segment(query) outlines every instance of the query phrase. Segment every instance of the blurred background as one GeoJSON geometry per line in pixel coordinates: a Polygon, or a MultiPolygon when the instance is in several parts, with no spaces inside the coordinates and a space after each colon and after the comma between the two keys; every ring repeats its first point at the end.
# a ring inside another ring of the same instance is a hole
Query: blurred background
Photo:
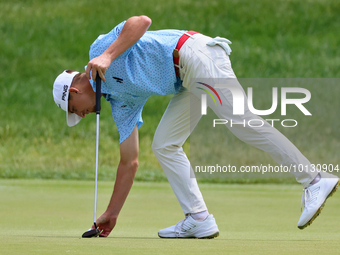
{"type": "MultiPolygon", "coordinates": [[[[86,0],[14,0],[8,1],[0,0],[0,81],[0,178],[93,179],[95,162],[95,115],[88,115],[77,127],[69,128],[65,122],[65,113],[55,105],[52,95],[52,84],[57,75],[66,69],[83,70],[88,61],[89,47],[99,34],[107,33],[117,24],[131,16],[145,14],[153,20],[150,30],[169,29],[194,30],[213,37],[218,36],[225,37],[233,41],[231,59],[234,71],[239,78],[340,78],[340,57],[339,53],[340,37],[340,4],[338,0],[310,0],[306,1],[290,0],[213,0],[209,1],[197,0],[117,0],[113,1],[105,0],[90,1],[86,0]]],[[[136,177],[137,180],[161,181],[166,179],[151,149],[152,138],[159,121],[171,97],[152,96],[148,101],[143,112],[144,125],[140,129],[140,167],[136,177]]],[[[99,180],[114,180],[119,159],[118,133],[111,116],[110,105],[103,100],[100,127],[99,180]]],[[[317,148],[317,143],[305,143],[313,140],[313,134],[323,134],[328,132],[326,139],[330,139],[329,151],[339,150],[338,107],[331,114],[336,121],[332,130],[325,132],[325,126],[319,125],[315,127],[306,126],[294,133],[294,143],[301,144],[307,151],[311,147],[317,148]]],[[[338,102],[339,90],[332,90],[330,85],[324,89],[330,101],[338,102]]],[[[233,147],[226,156],[232,158],[239,157],[240,149],[233,147]]],[[[310,155],[327,154],[327,150],[319,148],[310,155]]],[[[190,142],[185,143],[185,151],[190,152],[190,142]]],[[[254,161],[264,154],[253,153],[254,161]]],[[[256,150],[251,147],[244,150],[256,150]]],[[[248,164],[242,161],[238,164],[248,164]]]]}

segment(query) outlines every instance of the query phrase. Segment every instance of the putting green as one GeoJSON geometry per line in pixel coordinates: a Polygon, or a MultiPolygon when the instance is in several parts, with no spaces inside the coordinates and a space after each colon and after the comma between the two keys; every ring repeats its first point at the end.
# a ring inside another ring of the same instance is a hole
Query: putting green
{"type": "MultiPolygon", "coordinates": [[[[191,239],[179,240],[160,239],[157,235],[158,230],[172,225],[183,218],[182,212],[168,183],[135,183],[121,214],[116,227],[108,238],[81,239],[80,235],[91,226],[93,218],[93,195],[94,183],[85,181],[21,180],[0,180],[0,207],[1,231],[0,236],[1,254],[163,254],[325,254],[338,253],[339,249],[340,203],[339,194],[335,194],[327,203],[319,218],[309,227],[301,231],[296,226],[300,213],[300,203],[301,187],[297,185],[225,185],[201,184],[200,186],[210,211],[216,218],[220,231],[220,237],[210,240],[191,239]]],[[[98,216],[103,212],[109,199],[113,185],[111,182],[100,182],[98,190],[98,216]]]]}

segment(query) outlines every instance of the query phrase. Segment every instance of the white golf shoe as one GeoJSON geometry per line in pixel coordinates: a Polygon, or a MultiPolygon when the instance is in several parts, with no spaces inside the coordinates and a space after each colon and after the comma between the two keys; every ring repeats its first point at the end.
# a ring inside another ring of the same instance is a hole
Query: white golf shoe
{"type": "Polygon", "coordinates": [[[339,179],[337,176],[330,174],[326,172],[320,172],[321,178],[317,183],[309,185],[305,190],[304,188],[301,203],[301,209],[304,200],[304,209],[299,220],[297,225],[299,229],[303,229],[310,225],[320,213],[325,203],[327,198],[333,195],[337,189],[339,185],[339,179]]]}
{"type": "Polygon", "coordinates": [[[219,230],[216,223],[215,219],[211,213],[205,220],[201,221],[197,221],[190,216],[192,215],[187,215],[185,219],[170,227],[163,229],[158,232],[159,237],[164,238],[191,238],[210,239],[219,236],[219,230]]]}

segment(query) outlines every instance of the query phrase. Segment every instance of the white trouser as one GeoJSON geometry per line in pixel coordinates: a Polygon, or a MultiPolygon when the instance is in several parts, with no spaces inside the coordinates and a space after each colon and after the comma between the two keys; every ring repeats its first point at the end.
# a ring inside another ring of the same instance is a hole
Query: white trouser
{"type": "MultiPolygon", "coordinates": [[[[219,46],[206,46],[211,38],[200,34],[196,34],[189,38],[182,47],[179,52],[180,58],[179,62],[181,79],[183,80],[183,85],[187,90],[177,94],[172,98],[161,120],[155,133],[152,148],[160,164],[163,169],[184,213],[196,213],[207,209],[201,193],[199,189],[195,178],[190,178],[190,174],[193,170],[187,157],[182,148],[182,146],[201,117],[201,94],[206,92],[198,89],[194,89],[194,78],[215,78],[219,80],[222,78],[235,78],[234,82],[243,90],[241,86],[238,82],[234,73],[228,56],[223,48],[219,46]]],[[[310,165],[310,163],[302,153],[283,135],[268,123],[264,121],[265,124],[261,127],[255,127],[236,125],[232,126],[226,125],[231,132],[241,140],[258,148],[266,152],[280,165],[310,165]]],[[[227,107],[216,106],[213,101],[208,98],[207,103],[219,118],[228,120],[232,119],[236,123],[260,118],[245,108],[245,115],[233,115],[231,92],[225,88],[215,88],[222,100],[222,105],[227,107]]],[[[303,171],[294,173],[296,180],[305,187],[315,178],[318,172],[309,172],[305,170],[303,171]]],[[[212,87],[216,84],[210,84],[212,87]]]]}

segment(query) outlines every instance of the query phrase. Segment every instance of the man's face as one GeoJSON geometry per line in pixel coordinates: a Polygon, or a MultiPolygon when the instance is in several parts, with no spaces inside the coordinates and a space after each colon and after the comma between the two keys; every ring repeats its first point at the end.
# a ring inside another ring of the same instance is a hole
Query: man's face
{"type": "Polygon", "coordinates": [[[79,73],[81,74],[75,76],[72,85],[69,90],[70,91],[68,105],[68,110],[70,113],[74,113],[83,118],[84,118],[86,114],[91,113],[96,111],[96,100],[95,93],[92,88],[92,87],[85,74],[86,73],[79,73]]]}

